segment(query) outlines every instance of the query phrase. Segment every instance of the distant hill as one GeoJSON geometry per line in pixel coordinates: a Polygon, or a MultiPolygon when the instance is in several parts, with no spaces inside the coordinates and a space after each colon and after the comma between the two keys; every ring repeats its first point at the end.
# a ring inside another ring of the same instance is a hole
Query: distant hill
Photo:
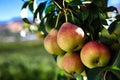
{"type": "Polygon", "coordinates": [[[29,39],[29,40],[33,38],[35,35],[31,37],[31,35],[32,35],[34,34],[28,33],[26,33],[30,35],[28,35],[24,38],[23,38],[20,36],[20,32],[24,29],[23,26],[24,23],[23,22],[21,18],[15,18],[9,21],[0,21],[0,41],[17,41],[22,39],[22,40],[25,39],[29,39]]]}
{"type": "Polygon", "coordinates": [[[0,22],[0,31],[3,30],[7,29],[11,32],[18,32],[22,30],[23,28],[23,22],[20,18],[18,19],[19,18],[12,20],[8,21],[4,21],[0,22]]]}

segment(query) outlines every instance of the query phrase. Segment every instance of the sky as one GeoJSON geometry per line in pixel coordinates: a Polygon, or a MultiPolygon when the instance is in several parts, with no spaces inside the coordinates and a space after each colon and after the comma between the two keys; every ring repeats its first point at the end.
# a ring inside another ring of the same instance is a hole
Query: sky
{"type": "MultiPolygon", "coordinates": [[[[7,21],[17,17],[20,17],[20,13],[22,6],[24,3],[24,1],[22,0],[0,0],[0,21],[7,21]]],[[[109,0],[108,4],[109,2],[109,6],[113,4],[119,4],[120,7],[120,0],[109,0]]],[[[28,17],[32,17],[32,13],[31,15],[30,12],[28,17]]],[[[42,0],[41,0],[39,1],[44,1],[42,0]]]]}
{"type": "Polygon", "coordinates": [[[108,0],[108,7],[111,6],[112,6],[116,7],[120,14],[120,0],[108,0]]]}
{"type": "Polygon", "coordinates": [[[10,20],[15,17],[20,17],[20,13],[22,6],[24,3],[22,0],[0,0],[0,21],[5,21],[10,20]]]}

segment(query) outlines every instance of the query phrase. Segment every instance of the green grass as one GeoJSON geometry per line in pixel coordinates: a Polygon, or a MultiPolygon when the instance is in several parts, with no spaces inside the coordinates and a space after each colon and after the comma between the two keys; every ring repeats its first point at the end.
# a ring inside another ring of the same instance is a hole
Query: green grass
{"type": "Polygon", "coordinates": [[[58,67],[57,67],[55,62],[52,56],[46,52],[43,46],[43,42],[42,40],[40,41],[32,41],[18,42],[4,43],[0,43],[0,80],[56,80],[57,75],[59,71],[58,67]]]}

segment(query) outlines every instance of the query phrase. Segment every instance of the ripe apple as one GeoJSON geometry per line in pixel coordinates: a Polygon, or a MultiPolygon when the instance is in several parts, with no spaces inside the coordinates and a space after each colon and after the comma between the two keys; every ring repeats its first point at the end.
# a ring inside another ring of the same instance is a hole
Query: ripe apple
{"type": "Polygon", "coordinates": [[[68,52],[64,55],[63,59],[62,64],[65,71],[69,73],[74,73],[81,74],[79,73],[83,72],[84,68],[84,66],[82,62],[81,63],[80,55],[74,52],[68,52]]]}
{"type": "Polygon", "coordinates": [[[58,46],[57,41],[57,34],[58,32],[54,27],[46,37],[45,36],[44,42],[44,46],[47,51],[51,54],[57,54],[55,55],[62,54],[65,52],[58,46]]]}
{"type": "Polygon", "coordinates": [[[81,30],[83,29],[78,26],[68,22],[64,22],[66,23],[63,23],[58,32],[57,39],[58,44],[62,50],[63,49],[65,51],[69,51],[67,52],[79,50],[83,45],[85,40],[85,35],[83,30],[81,30]]]}
{"type": "Polygon", "coordinates": [[[86,43],[81,50],[80,56],[82,61],[85,66],[89,68],[93,68],[105,66],[107,65],[110,59],[110,52],[108,48],[108,46],[107,48],[104,44],[96,42],[97,41],[91,41],[87,43],[86,43]]]}

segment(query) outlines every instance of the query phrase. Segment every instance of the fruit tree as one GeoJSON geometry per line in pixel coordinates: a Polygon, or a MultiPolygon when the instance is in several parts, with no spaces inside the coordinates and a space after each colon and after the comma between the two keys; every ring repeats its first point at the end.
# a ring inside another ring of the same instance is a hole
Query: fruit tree
{"type": "Polygon", "coordinates": [[[76,80],[82,80],[86,78],[88,79],[86,80],[120,80],[120,28],[120,16],[118,11],[116,7],[113,6],[107,7],[108,0],[46,0],[42,2],[39,1],[41,0],[26,0],[23,6],[22,7],[21,13],[26,13],[24,12],[28,9],[33,13],[33,17],[32,21],[28,19],[26,15],[21,15],[24,22],[29,25],[34,25],[36,29],[31,29],[30,26],[24,28],[28,28],[31,32],[38,33],[44,40],[44,46],[45,50],[53,56],[54,56],[56,63],[61,70],[63,70],[66,76],[76,80]]]}

